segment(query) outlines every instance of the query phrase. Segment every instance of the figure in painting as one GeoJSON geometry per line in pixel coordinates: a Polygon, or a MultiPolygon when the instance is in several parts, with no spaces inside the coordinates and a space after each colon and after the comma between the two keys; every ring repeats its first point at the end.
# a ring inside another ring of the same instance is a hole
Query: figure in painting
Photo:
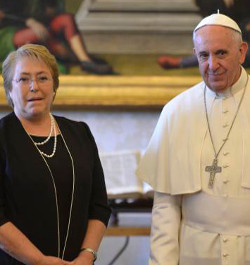
{"type": "Polygon", "coordinates": [[[68,64],[75,63],[79,65],[83,71],[90,73],[102,75],[113,73],[112,67],[103,60],[91,57],[88,53],[81,35],[78,29],[73,15],[68,13],[64,12],[64,2],[60,0],[14,0],[10,1],[0,0],[0,60],[4,59],[8,53],[23,45],[28,43],[41,44],[45,45],[56,57],[58,61],[64,64],[68,64]]]}

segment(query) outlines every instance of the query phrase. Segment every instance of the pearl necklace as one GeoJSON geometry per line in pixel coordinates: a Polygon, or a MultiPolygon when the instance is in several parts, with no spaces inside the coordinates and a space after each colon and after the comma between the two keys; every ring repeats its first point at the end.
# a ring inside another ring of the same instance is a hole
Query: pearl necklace
{"type": "Polygon", "coordinates": [[[41,155],[47,157],[47,158],[51,158],[55,155],[57,144],[57,138],[56,127],[54,118],[50,112],[51,128],[49,136],[43,141],[41,142],[36,142],[32,139],[34,144],[35,144],[37,148],[41,155]],[[47,154],[42,151],[38,148],[39,145],[43,145],[49,141],[52,135],[52,130],[54,133],[54,141],[53,150],[51,154],[47,154]]]}
{"type": "Polygon", "coordinates": [[[51,137],[53,129],[54,129],[55,125],[54,119],[51,113],[48,115],[50,115],[51,127],[49,135],[44,141],[40,142],[36,142],[34,143],[38,146],[39,145],[43,145],[49,141],[51,137]]]}
{"type": "MultiPolygon", "coordinates": [[[[72,216],[72,211],[74,198],[75,188],[75,174],[74,161],[71,153],[64,138],[62,133],[61,132],[59,127],[58,129],[60,134],[62,138],[64,144],[70,157],[71,162],[72,166],[72,188],[71,199],[68,222],[66,235],[62,252],[62,255],[60,255],[60,251],[61,247],[60,242],[61,242],[60,231],[60,225],[59,210],[58,199],[57,190],[54,177],[49,165],[44,156],[44,152],[40,151],[38,147],[30,135],[26,132],[34,145],[39,153],[40,153],[41,157],[45,163],[47,167],[50,174],[54,190],[55,196],[56,207],[57,223],[57,230],[58,252],[57,257],[63,259],[64,259],[65,252],[67,244],[71,222],[72,216]]],[[[56,127],[54,117],[50,114],[54,123],[54,127],[56,127]]]]}

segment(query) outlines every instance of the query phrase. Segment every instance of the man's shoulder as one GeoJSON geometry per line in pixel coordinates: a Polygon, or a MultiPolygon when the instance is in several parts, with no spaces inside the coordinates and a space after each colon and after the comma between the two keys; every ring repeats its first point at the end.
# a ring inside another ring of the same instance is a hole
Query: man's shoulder
{"type": "Polygon", "coordinates": [[[183,92],[178,95],[170,101],[165,105],[164,109],[167,109],[168,111],[172,110],[177,111],[181,111],[192,110],[196,105],[200,103],[200,102],[203,98],[203,91],[204,83],[203,81],[195,85],[183,92]]]}

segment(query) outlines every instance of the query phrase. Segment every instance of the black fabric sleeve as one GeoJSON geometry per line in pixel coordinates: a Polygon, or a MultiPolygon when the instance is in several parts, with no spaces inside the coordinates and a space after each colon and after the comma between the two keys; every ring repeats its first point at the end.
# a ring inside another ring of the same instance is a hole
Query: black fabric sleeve
{"type": "Polygon", "coordinates": [[[108,204],[108,202],[106,188],[104,175],[101,163],[99,156],[97,147],[93,136],[88,126],[85,123],[85,127],[87,131],[88,135],[90,139],[93,151],[93,173],[92,192],[89,210],[89,218],[92,219],[97,219],[101,221],[107,226],[111,213],[111,209],[108,204]]]}
{"type": "Polygon", "coordinates": [[[4,174],[4,164],[5,164],[4,160],[3,156],[4,157],[1,146],[0,148],[0,226],[1,226],[9,221],[9,220],[6,215],[5,208],[5,191],[4,174]]]}

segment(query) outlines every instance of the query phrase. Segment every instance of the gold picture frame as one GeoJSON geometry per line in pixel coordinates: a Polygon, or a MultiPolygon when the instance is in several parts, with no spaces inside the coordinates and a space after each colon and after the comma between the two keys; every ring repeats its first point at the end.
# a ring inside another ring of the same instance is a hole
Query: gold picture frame
{"type": "MultiPolygon", "coordinates": [[[[144,109],[160,109],[170,100],[193,85],[201,81],[201,77],[197,76],[101,76],[80,76],[64,75],[60,77],[60,83],[54,103],[54,109],[136,109],[140,110],[144,109]]],[[[3,88],[0,90],[0,102],[1,108],[8,108],[3,88]]],[[[0,84],[3,87],[3,83],[1,79],[0,84]]]]}

